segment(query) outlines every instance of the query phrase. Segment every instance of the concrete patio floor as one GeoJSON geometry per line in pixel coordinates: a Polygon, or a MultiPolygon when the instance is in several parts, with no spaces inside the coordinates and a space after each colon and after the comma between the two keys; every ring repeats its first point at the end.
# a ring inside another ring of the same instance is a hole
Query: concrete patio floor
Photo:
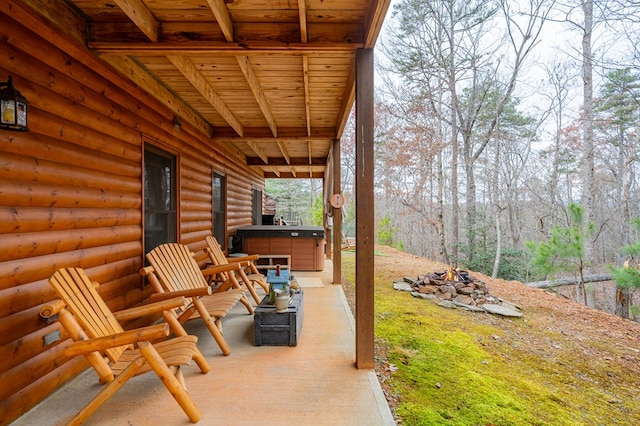
{"type": "MultiPolygon", "coordinates": [[[[355,369],[355,348],[354,321],[341,286],[331,284],[331,262],[326,262],[323,272],[293,272],[304,290],[304,321],[297,347],[253,346],[253,318],[240,303],[223,321],[223,330],[232,350],[231,355],[224,357],[201,321],[190,321],[186,327],[188,332],[199,337],[198,345],[213,369],[206,375],[200,374],[194,363],[183,371],[190,396],[202,413],[201,425],[281,425],[286,424],[313,425],[395,425],[394,421],[374,371],[355,369]]],[[[132,379],[98,410],[88,421],[88,425],[188,425],[189,420],[155,375],[151,373],[132,379]]],[[[12,425],[62,425],[101,389],[93,370],[88,370],[19,419],[12,425]]]]}

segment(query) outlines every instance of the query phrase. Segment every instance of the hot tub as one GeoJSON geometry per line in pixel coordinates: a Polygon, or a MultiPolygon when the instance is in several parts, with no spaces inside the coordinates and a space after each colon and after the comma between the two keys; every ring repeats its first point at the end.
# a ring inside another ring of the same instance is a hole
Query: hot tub
{"type": "Polygon", "coordinates": [[[320,271],[324,270],[325,246],[325,233],[323,227],[297,226],[255,225],[239,228],[236,233],[242,240],[242,251],[249,254],[270,255],[291,255],[291,269],[301,271],[320,271]]]}

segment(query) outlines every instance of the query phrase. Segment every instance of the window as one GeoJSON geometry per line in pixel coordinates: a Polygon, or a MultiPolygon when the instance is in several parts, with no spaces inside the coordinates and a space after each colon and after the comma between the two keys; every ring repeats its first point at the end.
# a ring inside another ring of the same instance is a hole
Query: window
{"type": "Polygon", "coordinates": [[[144,214],[145,254],[162,243],[177,241],[176,177],[176,156],[146,144],[144,155],[144,214]]]}
{"type": "Polygon", "coordinates": [[[252,191],[252,225],[262,225],[262,191],[254,188],[252,191]]]}
{"type": "Polygon", "coordinates": [[[213,235],[221,246],[223,250],[226,250],[226,180],[225,176],[213,172],[212,183],[212,195],[213,235]]]}

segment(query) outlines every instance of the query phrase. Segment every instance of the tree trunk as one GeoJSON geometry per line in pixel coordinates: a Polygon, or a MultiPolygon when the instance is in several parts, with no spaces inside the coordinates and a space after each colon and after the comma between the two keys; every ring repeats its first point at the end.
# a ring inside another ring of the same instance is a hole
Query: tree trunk
{"type": "Polygon", "coordinates": [[[446,243],[444,223],[444,193],[443,189],[444,183],[444,174],[442,157],[442,151],[440,151],[437,157],[438,161],[437,160],[438,185],[437,213],[439,240],[439,246],[441,258],[446,264],[450,264],[446,243]]]}
{"type": "MultiPolygon", "coordinates": [[[[469,262],[473,260],[476,248],[476,237],[475,239],[476,231],[476,186],[473,160],[471,157],[470,146],[470,142],[465,142],[464,152],[466,185],[466,212],[467,246],[467,261],[469,262]]],[[[465,140],[470,139],[470,135],[466,135],[465,140]]]]}
{"type": "Polygon", "coordinates": [[[451,110],[450,114],[451,136],[450,142],[452,151],[451,156],[451,186],[452,208],[452,231],[451,235],[452,255],[452,261],[457,262],[459,255],[459,228],[458,173],[458,123],[457,119],[458,107],[458,100],[456,88],[456,65],[454,60],[455,56],[456,44],[454,39],[455,19],[453,11],[453,5],[450,5],[452,9],[449,14],[449,26],[448,30],[449,38],[449,53],[448,86],[451,97],[451,110]]]}
{"type": "MultiPolygon", "coordinates": [[[[579,282],[579,278],[566,278],[568,279],[549,280],[526,283],[527,286],[535,288],[540,288],[542,289],[569,285],[573,285],[579,282]]],[[[604,282],[612,280],[612,274],[599,274],[597,275],[585,275],[583,279],[585,283],[596,282],[604,282]]]]}
{"type": "Polygon", "coordinates": [[[631,312],[631,303],[634,292],[634,289],[630,288],[620,289],[622,288],[616,288],[616,300],[615,315],[619,316],[626,319],[632,319],[631,312]]]}
{"type": "Polygon", "coordinates": [[[491,276],[493,278],[497,278],[500,265],[501,257],[501,231],[500,214],[501,210],[499,205],[500,201],[500,173],[499,169],[500,161],[500,141],[496,138],[494,153],[494,165],[492,173],[492,187],[490,193],[491,201],[495,218],[496,247],[495,252],[494,263],[491,276]]]}
{"type": "MultiPolygon", "coordinates": [[[[584,226],[586,230],[589,225],[594,222],[594,153],[593,120],[593,73],[592,42],[593,20],[593,0],[583,0],[581,5],[584,13],[584,20],[582,44],[583,101],[583,151],[581,168],[582,174],[582,186],[581,203],[585,212],[584,226]]],[[[589,236],[585,239],[585,260],[587,265],[592,264],[595,258],[593,237],[589,236]]]]}
{"type": "Polygon", "coordinates": [[[501,257],[501,237],[500,220],[500,216],[499,211],[500,210],[496,209],[495,221],[496,235],[496,251],[493,268],[491,277],[495,279],[497,277],[500,265],[501,257]]]}

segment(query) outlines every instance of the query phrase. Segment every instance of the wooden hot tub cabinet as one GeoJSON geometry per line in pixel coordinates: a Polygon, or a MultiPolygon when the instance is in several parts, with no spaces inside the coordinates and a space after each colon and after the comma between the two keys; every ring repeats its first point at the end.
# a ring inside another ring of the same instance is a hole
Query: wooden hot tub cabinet
{"type": "Polygon", "coordinates": [[[291,255],[291,269],[295,271],[320,271],[324,270],[325,246],[325,238],[324,227],[297,226],[256,225],[239,228],[236,233],[242,240],[242,251],[249,254],[270,255],[291,255]]]}

